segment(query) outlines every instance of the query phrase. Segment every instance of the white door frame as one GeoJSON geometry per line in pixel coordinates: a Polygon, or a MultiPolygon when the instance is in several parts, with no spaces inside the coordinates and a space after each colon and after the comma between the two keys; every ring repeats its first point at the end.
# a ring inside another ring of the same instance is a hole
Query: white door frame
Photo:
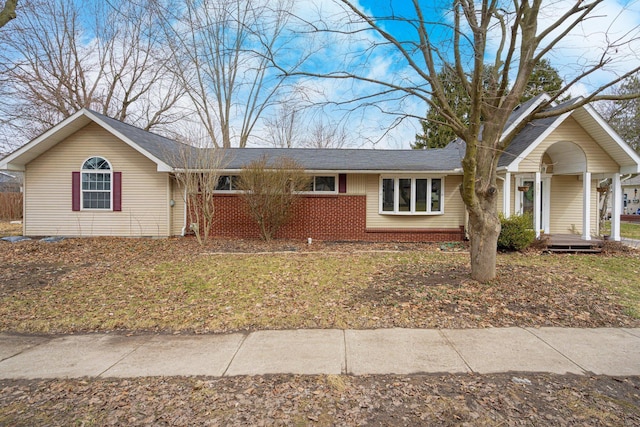
{"type": "MultiPolygon", "coordinates": [[[[532,182],[534,187],[534,207],[533,211],[534,219],[534,224],[539,224],[539,227],[533,227],[536,232],[536,237],[540,237],[541,232],[548,234],[550,233],[550,212],[551,174],[533,174],[519,175],[517,178],[517,187],[523,186],[526,181],[532,182]],[[542,213],[542,218],[538,218],[540,210],[542,213]],[[539,189],[541,189],[542,197],[540,198],[539,189]],[[542,207],[538,210],[536,206],[542,207]]],[[[524,196],[524,192],[518,191],[516,211],[519,214],[523,214],[524,196]]]]}

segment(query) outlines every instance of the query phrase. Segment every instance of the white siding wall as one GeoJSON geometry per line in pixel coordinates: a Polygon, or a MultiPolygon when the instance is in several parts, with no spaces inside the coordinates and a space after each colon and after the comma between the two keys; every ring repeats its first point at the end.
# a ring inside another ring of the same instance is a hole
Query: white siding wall
{"type": "Polygon", "coordinates": [[[367,228],[397,228],[401,229],[422,228],[457,228],[464,225],[464,205],[458,188],[462,181],[462,176],[448,176],[444,177],[444,192],[443,196],[444,202],[444,214],[438,215],[413,216],[407,215],[381,215],[379,212],[379,197],[380,175],[366,175],[367,213],[367,217],[366,224],[367,228]]]}
{"type": "Polygon", "coordinates": [[[170,223],[168,178],[166,173],[157,172],[155,164],[116,138],[96,124],[90,124],[43,154],[26,167],[27,185],[25,197],[25,207],[26,215],[24,221],[25,234],[30,235],[101,236],[166,236],[170,234],[170,223]],[[72,195],[71,184],[72,171],[79,171],[84,161],[91,156],[100,156],[106,158],[111,164],[114,171],[122,172],[122,212],[81,211],[74,212],[71,205],[72,195]]]}

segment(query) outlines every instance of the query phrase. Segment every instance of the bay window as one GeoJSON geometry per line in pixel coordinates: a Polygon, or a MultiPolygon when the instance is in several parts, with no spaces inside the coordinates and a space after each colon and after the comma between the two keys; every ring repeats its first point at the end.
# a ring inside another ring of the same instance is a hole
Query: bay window
{"type": "Polygon", "coordinates": [[[425,214],[439,214],[443,213],[442,195],[442,178],[408,177],[386,177],[381,177],[380,193],[380,213],[383,214],[416,215],[425,214]]]}

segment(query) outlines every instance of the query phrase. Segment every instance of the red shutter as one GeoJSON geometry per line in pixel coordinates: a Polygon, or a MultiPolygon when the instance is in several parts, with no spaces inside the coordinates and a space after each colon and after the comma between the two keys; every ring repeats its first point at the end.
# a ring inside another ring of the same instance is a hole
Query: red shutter
{"type": "Polygon", "coordinates": [[[121,197],[122,193],[122,172],[113,172],[113,211],[121,211],[122,209],[121,197]]]}
{"type": "Polygon", "coordinates": [[[347,175],[345,174],[339,174],[339,193],[346,193],[347,191],[347,175]]]}
{"type": "Polygon", "coordinates": [[[80,211],[80,172],[72,172],[72,211],[80,211]]]}

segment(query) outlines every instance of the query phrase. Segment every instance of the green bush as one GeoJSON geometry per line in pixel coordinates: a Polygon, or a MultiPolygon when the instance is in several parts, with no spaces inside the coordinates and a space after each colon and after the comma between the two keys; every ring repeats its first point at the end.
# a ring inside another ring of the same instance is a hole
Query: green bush
{"type": "Polygon", "coordinates": [[[498,249],[504,251],[520,251],[529,247],[535,241],[535,233],[531,226],[532,226],[532,214],[514,215],[506,218],[500,213],[501,231],[498,240],[498,249]]]}

